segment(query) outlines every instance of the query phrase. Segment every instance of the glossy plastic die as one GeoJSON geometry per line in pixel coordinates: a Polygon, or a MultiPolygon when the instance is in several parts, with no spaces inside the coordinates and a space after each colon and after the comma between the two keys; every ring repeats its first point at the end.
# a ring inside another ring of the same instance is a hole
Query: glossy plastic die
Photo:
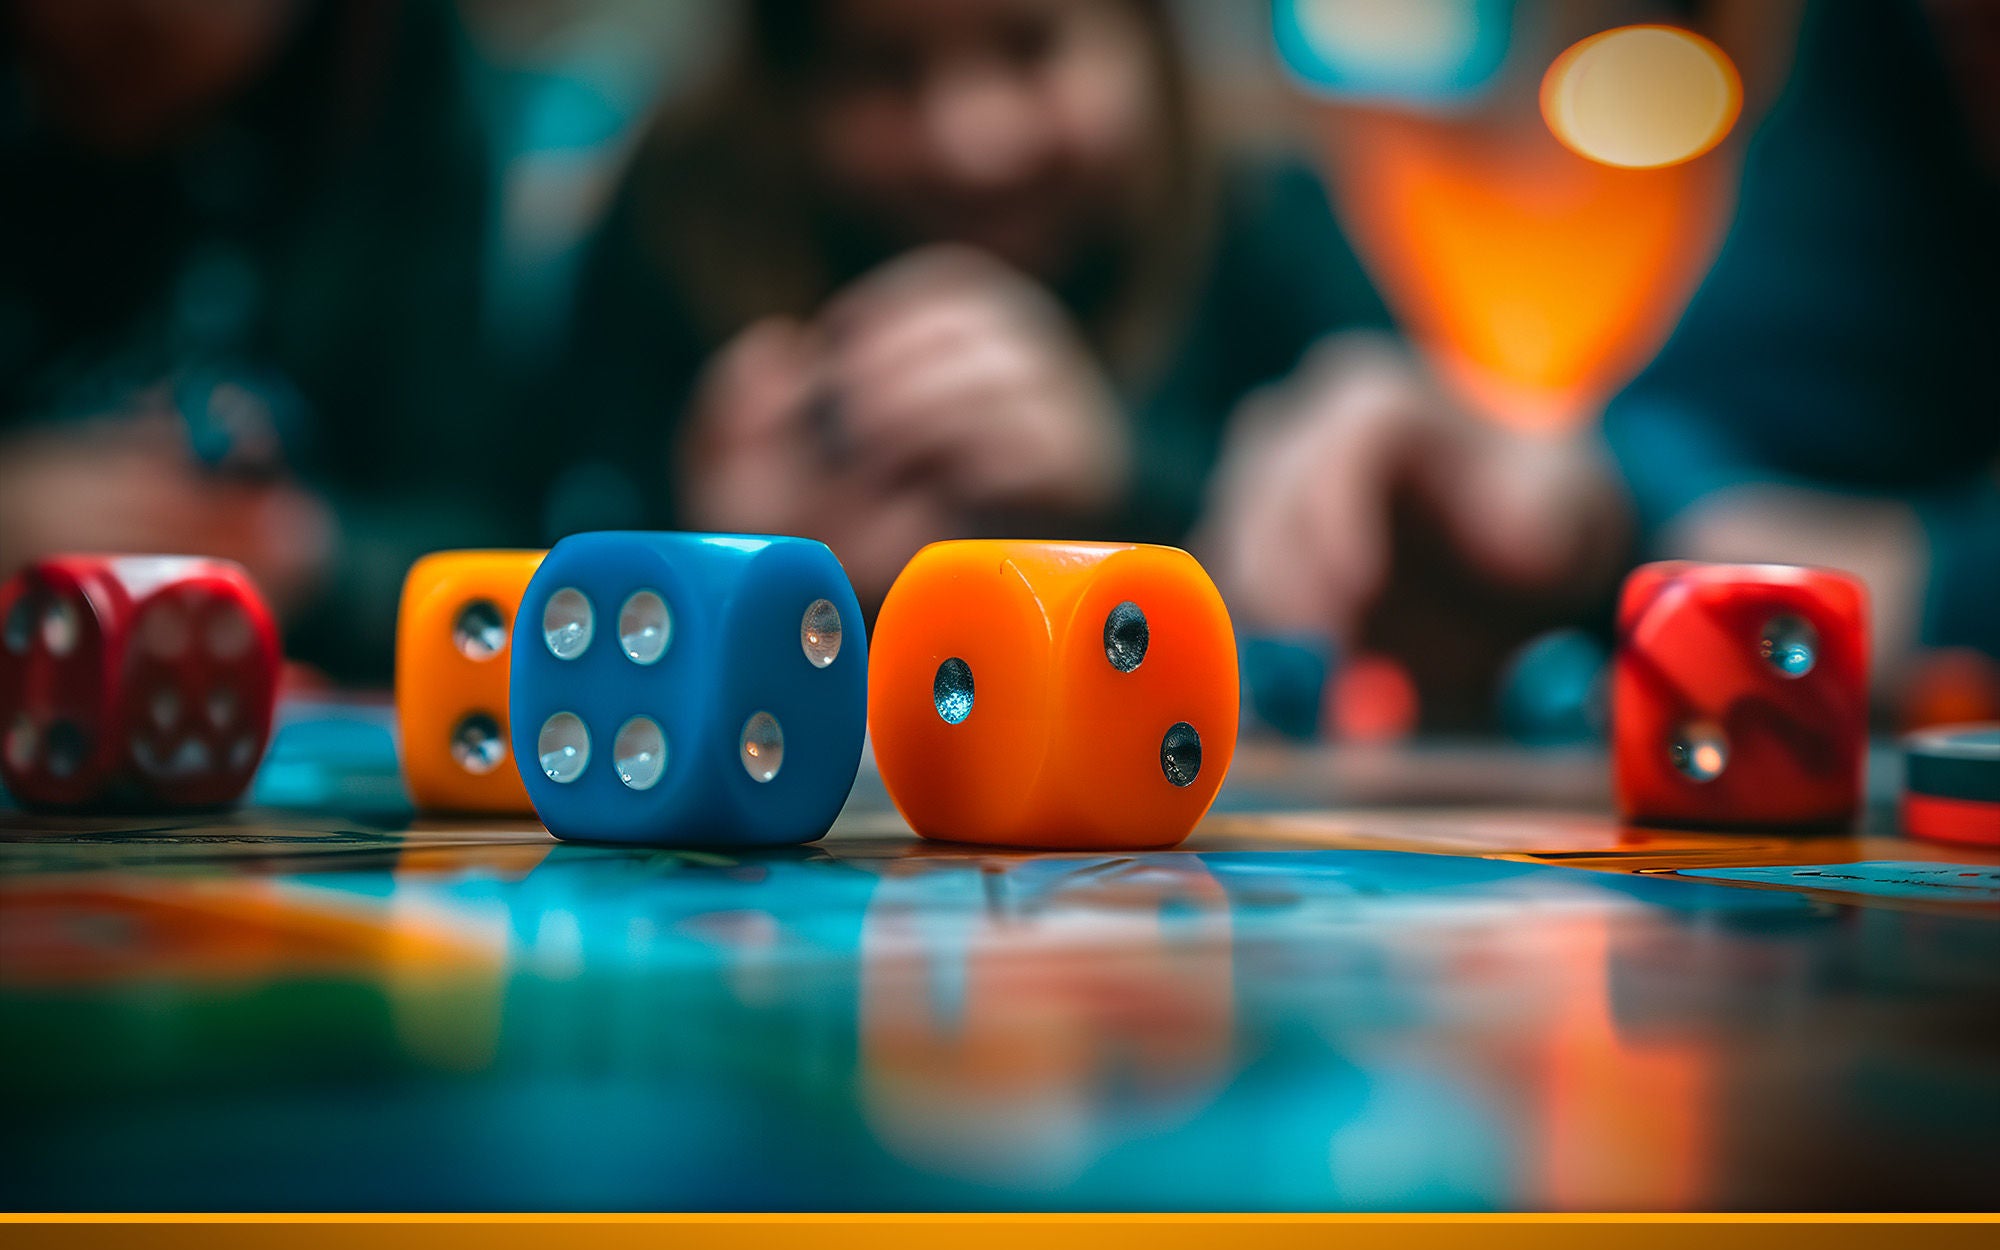
{"type": "Polygon", "coordinates": [[[280,646],[269,609],[243,569],[232,562],[182,556],[68,555],[33,563],[0,590],[0,778],[16,801],[35,807],[144,810],[216,807],[235,801],[244,792],[268,744],[281,664],[280,646]]]}
{"type": "Polygon", "coordinates": [[[836,558],[822,543],[792,537],[601,531],[568,537],[553,547],[528,585],[514,628],[510,699],[512,744],[530,800],[551,831],[564,838],[674,846],[769,845],[808,842],[827,832],[853,785],[865,731],[868,648],[855,594],[836,558]]]}
{"type": "Polygon", "coordinates": [[[1722,827],[1836,827],[1850,822],[1861,798],[1868,720],[1867,596],[1860,581],[1842,572],[1778,565],[1724,565],[1666,562],[1645,565],[1630,574],[1621,596],[1612,687],[1612,750],[1617,803],[1626,819],[1645,824],[1722,827]]]}
{"type": "Polygon", "coordinates": [[[515,613],[544,552],[475,550],[432,553],[415,562],[405,579],[397,624],[395,691],[403,769],[413,803],[422,810],[530,815],[533,809],[511,753],[508,708],[510,649],[515,613]]]}
{"type": "Polygon", "coordinates": [[[1045,848],[1135,848],[1173,845],[1187,836],[1210,806],[1232,760],[1240,711],[1238,657],[1229,615],[1209,576],[1187,552],[1158,546],[977,540],[933,544],[919,552],[893,584],[877,621],[871,667],[870,725],[884,783],[904,818],[924,837],[965,842],[1045,848]]]}

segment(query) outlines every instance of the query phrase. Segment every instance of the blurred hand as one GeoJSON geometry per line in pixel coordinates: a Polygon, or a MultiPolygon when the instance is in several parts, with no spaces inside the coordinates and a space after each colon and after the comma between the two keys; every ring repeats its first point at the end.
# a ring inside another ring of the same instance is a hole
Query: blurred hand
{"type": "Polygon", "coordinates": [[[1780,562],[1836,568],[1859,576],[1868,589],[1873,658],[1871,677],[1878,690],[1900,691],[1918,640],[1924,588],[1929,578],[1930,553],[1920,518],[1908,503],[1773,484],[1739,486],[1710,495],[1683,512],[1660,538],[1663,553],[1679,558],[1723,562],[1780,562]]]}
{"type": "Polygon", "coordinates": [[[680,507],[690,523],[703,528],[808,536],[824,542],[837,553],[865,606],[877,605],[898,572],[921,545],[953,534],[956,518],[937,492],[916,484],[886,487],[833,453],[828,432],[825,355],[817,335],[795,322],[776,318],[752,325],[715,356],[698,388],[678,463],[680,507]]]}
{"type": "Polygon", "coordinates": [[[1236,416],[1197,543],[1240,619],[1253,629],[1328,634],[1346,648],[1380,649],[1408,662],[1423,687],[1455,682],[1455,696],[1471,704],[1488,696],[1481,685],[1509,647],[1601,593],[1616,573],[1625,533],[1622,497],[1591,442],[1513,432],[1464,412],[1436,390],[1409,357],[1378,340],[1346,337],[1318,348],[1290,380],[1247,401],[1236,416]]]}
{"type": "Polygon", "coordinates": [[[983,253],[960,247],[933,247],[908,254],[865,277],[834,299],[823,319],[830,391],[837,404],[838,435],[857,472],[885,487],[912,485],[933,490],[956,507],[973,511],[1026,511],[1078,516],[1110,508],[1127,490],[1131,460],[1130,431],[1105,379],[1058,305],[1036,284],[983,253]]]}
{"type": "Polygon", "coordinates": [[[1036,285],[984,255],[955,247],[909,253],[842,291],[815,325],[774,318],[748,328],[716,355],[697,390],[682,449],[679,497],[689,522],[703,527],[806,535],[827,542],[841,559],[865,604],[876,604],[909,558],[925,543],[969,533],[973,516],[1012,511],[1078,515],[1110,507],[1124,491],[1130,463],[1129,433],[1107,385],[1053,303],[1036,285]]]}
{"type": "Polygon", "coordinates": [[[105,418],[14,435],[0,445],[0,576],[29,561],[58,552],[156,553],[206,555],[234,560],[244,565],[281,617],[303,602],[321,580],[330,561],[334,535],[333,516],[322,502],[288,481],[256,482],[220,477],[192,460],[183,423],[175,416],[152,414],[105,418]]]}

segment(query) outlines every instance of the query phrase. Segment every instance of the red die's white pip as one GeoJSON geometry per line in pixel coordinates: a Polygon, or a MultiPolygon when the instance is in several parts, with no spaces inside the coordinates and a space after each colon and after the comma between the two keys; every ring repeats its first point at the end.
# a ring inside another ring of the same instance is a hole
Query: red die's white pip
{"type": "Polygon", "coordinates": [[[224,805],[240,797],[263,755],[269,736],[282,655],[271,613],[242,567],[228,561],[190,557],[71,555],[35,562],[0,588],[0,782],[23,805],[42,807],[200,808],[224,805]]]}

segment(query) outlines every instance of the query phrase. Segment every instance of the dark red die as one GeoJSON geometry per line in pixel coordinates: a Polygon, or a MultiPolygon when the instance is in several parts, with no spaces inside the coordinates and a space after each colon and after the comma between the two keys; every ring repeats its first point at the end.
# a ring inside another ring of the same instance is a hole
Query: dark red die
{"type": "Polygon", "coordinates": [[[272,616],[245,571],[230,561],[168,556],[61,556],[34,563],[0,588],[0,779],[17,802],[38,807],[196,808],[224,805],[240,797],[263,754],[269,736],[281,655],[272,616]]]}
{"type": "Polygon", "coordinates": [[[1866,589],[1843,572],[1778,565],[1715,565],[1666,561],[1640,567],[1628,577],[1621,599],[1612,693],[1613,768],[1617,802],[1626,819],[1649,824],[1778,827],[1839,826],[1851,821],[1860,800],[1866,747],[1868,654],[1866,589]]]}

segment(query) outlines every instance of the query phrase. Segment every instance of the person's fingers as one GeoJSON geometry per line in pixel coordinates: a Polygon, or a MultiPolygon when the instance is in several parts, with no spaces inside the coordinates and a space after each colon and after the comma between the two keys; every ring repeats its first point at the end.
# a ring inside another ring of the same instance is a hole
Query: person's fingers
{"type": "Polygon", "coordinates": [[[1091,386],[1090,377],[1061,377],[1002,344],[994,344],[913,373],[893,391],[854,405],[853,464],[873,481],[886,485],[929,483],[963,506],[1089,510],[1116,493],[1129,474],[1130,438],[1113,398],[1091,386]]]}
{"type": "Polygon", "coordinates": [[[971,291],[997,292],[1017,296],[1029,281],[987,254],[960,245],[939,245],[906,252],[851,283],[827,302],[820,314],[820,325],[837,338],[858,334],[871,324],[898,319],[911,309],[926,306],[947,295],[971,291]]]}
{"type": "Polygon", "coordinates": [[[1213,473],[1203,513],[1191,538],[1192,549],[1202,556],[1237,613],[1261,627],[1274,624],[1266,618],[1263,581],[1256,566],[1258,543],[1275,528],[1268,516],[1276,504],[1267,482],[1283,432],[1284,403],[1276,389],[1265,389],[1247,398],[1233,415],[1219,462],[1213,473]]]}
{"type": "Polygon", "coordinates": [[[829,375],[835,380],[843,445],[879,483],[935,483],[964,506],[1089,509],[1116,495],[1130,470],[1129,433],[1119,416],[1115,399],[1058,310],[1042,291],[991,258],[961,249],[929,249],[902,259],[857,284],[828,311],[829,375]]]}
{"type": "Polygon", "coordinates": [[[163,465],[185,465],[193,459],[187,423],[180,415],[162,404],[150,403],[134,413],[92,419],[84,423],[85,429],[76,439],[80,450],[86,445],[101,451],[114,451],[121,459],[153,461],[163,465]]]}
{"type": "Polygon", "coordinates": [[[1305,560],[1297,535],[1300,527],[1294,520],[1298,502],[1294,496],[1271,492],[1250,497],[1224,533],[1222,550],[1231,597],[1245,620],[1258,627],[1284,631],[1329,629],[1331,623],[1324,619],[1322,581],[1318,567],[1305,560]]]}
{"type": "Polygon", "coordinates": [[[1315,386],[1304,393],[1262,398],[1247,430],[1234,441],[1211,531],[1229,585],[1248,618],[1262,627],[1352,635],[1368,603],[1379,594],[1388,574],[1390,555],[1389,503],[1404,471],[1410,436],[1403,411],[1370,392],[1315,386]]]}
{"type": "Polygon", "coordinates": [[[828,378],[841,390],[872,390],[894,385],[899,379],[941,357],[975,350],[996,342],[1031,346],[1051,337],[1038,324],[978,292],[950,292],[921,303],[909,304],[891,315],[872,318],[841,333],[829,332],[828,378]]]}
{"type": "Polygon", "coordinates": [[[1530,584],[1553,580],[1574,544],[1573,536],[1562,532],[1564,501],[1555,493],[1562,486],[1551,473],[1551,464],[1511,439],[1498,439],[1433,502],[1448,521],[1455,542],[1477,569],[1503,583],[1530,584]]]}
{"type": "Polygon", "coordinates": [[[188,453],[185,428],[175,416],[154,415],[84,422],[83,426],[39,432],[10,441],[0,456],[0,529],[6,530],[5,558],[15,562],[63,551],[144,552],[203,554],[236,558],[237,549],[256,527],[238,518],[216,523],[235,484],[220,482],[195,465],[188,453]]]}
{"type": "Polygon", "coordinates": [[[1511,432],[1470,416],[1437,424],[1427,455],[1424,494],[1428,507],[1442,519],[1452,542],[1475,569],[1499,583],[1526,589],[1556,587],[1588,577],[1600,554],[1614,551],[1622,539],[1622,509],[1611,472],[1582,440],[1566,436],[1511,432]]]}
{"type": "Polygon", "coordinates": [[[1413,434],[1406,410],[1357,395],[1345,409],[1331,412],[1308,446],[1295,458],[1296,471],[1302,474],[1299,542],[1311,553],[1327,615],[1340,631],[1352,633],[1367,605],[1379,595],[1389,575],[1392,557],[1391,502],[1409,470],[1413,434]]]}
{"type": "Polygon", "coordinates": [[[971,427],[939,464],[953,498],[973,508],[1087,511],[1116,496],[1129,474],[1129,436],[1115,407],[1095,405],[1089,396],[1056,387],[1056,392],[1011,384],[972,398],[960,415],[971,427]]]}
{"type": "Polygon", "coordinates": [[[198,489],[194,475],[181,467],[134,460],[121,465],[73,466],[69,472],[50,472],[41,483],[34,509],[42,517],[36,528],[45,551],[57,550],[184,554],[217,554],[205,521],[212,502],[198,489]]]}
{"type": "Polygon", "coordinates": [[[248,499],[243,535],[248,541],[240,558],[282,617],[307,599],[324,580],[331,565],[338,538],[338,523],[331,508],[316,495],[287,485],[254,488],[248,499]]]}
{"type": "Polygon", "coordinates": [[[717,528],[777,530],[801,476],[812,471],[819,461],[819,444],[808,420],[819,382],[818,349],[812,335],[794,322],[774,318],[752,326],[723,350],[700,383],[677,461],[679,506],[694,524],[717,528]]]}
{"type": "Polygon", "coordinates": [[[1241,450],[1227,496],[1220,501],[1213,531],[1223,582],[1242,615],[1257,627],[1286,630],[1322,630],[1328,628],[1324,571],[1303,544],[1304,472],[1296,457],[1284,454],[1297,440],[1296,431],[1284,431],[1241,450]]]}
{"type": "Polygon", "coordinates": [[[1617,510],[1603,472],[1575,453],[1576,441],[1512,432],[1454,403],[1405,351],[1368,338],[1345,336],[1312,353],[1307,365],[1332,380],[1347,408],[1385,416],[1388,427],[1398,431],[1396,487],[1409,489],[1425,510],[1442,521],[1444,537],[1471,568],[1504,583],[1542,586],[1565,578],[1587,536],[1579,532],[1590,524],[1603,524],[1617,510]]]}
{"type": "Polygon", "coordinates": [[[833,544],[835,539],[865,525],[882,507],[888,493],[853,469],[833,466],[808,456],[785,454],[785,448],[744,449],[719,457],[700,486],[683,501],[683,510],[692,524],[709,529],[795,534],[833,544]]]}
{"type": "Polygon", "coordinates": [[[1037,402],[1052,405],[1064,402],[1049,386],[1037,384],[1034,362],[1016,345],[990,338],[919,362],[897,375],[877,377],[871,385],[839,392],[843,434],[857,465],[881,482],[920,474],[926,466],[960,466],[970,461],[1025,452],[1005,423],[1037,402]]]}
{"type": "Polygon", "coordinates": [[[787,528],[809,500],[813,479],[800,458],[780,448],[741,447],[713,452],[690,465],[688,479],[684,482],[680,507],[690,523],[702,528],[756,532],[792,532],[787,528]]]}
{"type": "Polygon", "coordinates": [[[1059,307],[1045,292],[1020,275],[976,253],[956,248],[934,248],[903,258],[859,282],[829,305],[818,323],[830,345],[835,382],[844,387],[868,386],[879,377],[897,375],[939,353],[993,338],[1055,347],[1073,336],[1059,307]]]}
{"type": "Polygon", "coordinates": [[[796,425],[819,380],[818,350],[812,334],[798,323],[782,318],[770,318],[752,325],[725,347],[699,385],[695,407],[696,437],[718,443],[754,443],[780,437],[796,425]]]}

